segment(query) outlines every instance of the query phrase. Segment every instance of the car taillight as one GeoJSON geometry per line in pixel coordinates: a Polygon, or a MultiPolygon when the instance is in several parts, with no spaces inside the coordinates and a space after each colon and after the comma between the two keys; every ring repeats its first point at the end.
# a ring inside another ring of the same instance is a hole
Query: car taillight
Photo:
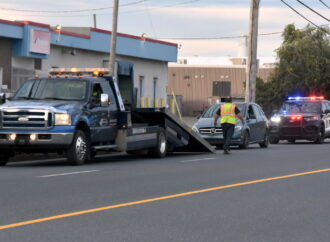
{"type": "Polygon", "coordinates": [[[292,116],[291,115],[290,120],[297,121],[301,120],[302,118],[302,116],[292,116]]]}

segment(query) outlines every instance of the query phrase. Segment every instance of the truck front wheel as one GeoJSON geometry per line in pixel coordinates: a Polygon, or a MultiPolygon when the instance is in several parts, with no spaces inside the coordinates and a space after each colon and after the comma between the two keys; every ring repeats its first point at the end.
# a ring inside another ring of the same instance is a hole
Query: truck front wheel
{"type": "Polygon", "coordinates": [[[87,159],[88,157],[88,153],[89,149],[87,140],[86,135],[82,130],[77,130],[74,136],[73,142],[70,146],[67,151],[67,158],[69,162],[73,165],[83,165],[87,159]]]}
{"type": "Polygon", "coordinates": [[[149,154],[154,157],[157,158],[163,158],[166,156],[167,148],[167,138],[165,133],[162,129],[162,131],[159,131],[157,137],[157,145],[153,148],[149,149],[149,154]]]}

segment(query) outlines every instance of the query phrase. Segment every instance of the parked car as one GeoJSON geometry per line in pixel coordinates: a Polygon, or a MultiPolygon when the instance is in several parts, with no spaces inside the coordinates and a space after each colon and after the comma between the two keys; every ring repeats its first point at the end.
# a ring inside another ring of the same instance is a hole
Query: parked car
{"type": "MultiPolygon", "coordinates": [[[[261,107],[254,103],[248,103],[238,102],[234,104],[236,104],[242,115],[245,121],[244,125],[238,118],[233,136],[231,145],[238,145],[242,149],[247,149],[250,144],[257,143],[263,148],[267,148],[269,143],[268,136],[268,120],[265,115],[261,107]]],[[[219,120],[216,127],[214,127],[214,117],[216,113],[220,108],[220,104],[214,104],[207,109],[198,119],[197,123],[195,123],[192,129],[211,144],[217,146],[218,148],[222,148],[223,142],[223,134],[219,120]]]]}

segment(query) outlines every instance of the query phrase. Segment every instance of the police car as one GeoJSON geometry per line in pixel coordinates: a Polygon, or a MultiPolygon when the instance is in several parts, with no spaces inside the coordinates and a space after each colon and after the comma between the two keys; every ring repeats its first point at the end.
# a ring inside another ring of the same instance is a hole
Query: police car
{"type": "Polygon", "coordinates": [[[291,143],[293,143],[297,140],[310,140],[317,144],[323,143],[325,138],[330,138],[330,102],[322,96],[301,97],[289,97],[287,101],[285,101],[281,108],[270,118],[269,139],[270,143],[276,144],[281,140],[286,140],[291,143]]]}

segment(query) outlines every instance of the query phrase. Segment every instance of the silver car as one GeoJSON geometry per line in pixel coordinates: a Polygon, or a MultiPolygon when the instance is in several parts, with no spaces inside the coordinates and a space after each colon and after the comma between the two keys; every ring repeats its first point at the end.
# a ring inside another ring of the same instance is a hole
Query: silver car
{"type": "MultiPolygon", "coordinates": [[[[253,143],[257,143],[263,148],[267,148],[269,143],[268,136],[268,120],[260,106],[254,103],[249,103],[237,102],[236,104],[242,115],[245,121],[244,125],[238,118],[232,140],[231,145],[238,145],[242,149],[247,149],[249,145],[253,143]]],[[[214,117],[216,113],[220,108],[220,104],[214,104],[207,109],[198,119],[197,123],[195,123],[192,129],[211,144],[217,146],[218,148],[222,148],[223,142],[223,134],[219,120],[216,127],[214,127],[214,117]]]]}

